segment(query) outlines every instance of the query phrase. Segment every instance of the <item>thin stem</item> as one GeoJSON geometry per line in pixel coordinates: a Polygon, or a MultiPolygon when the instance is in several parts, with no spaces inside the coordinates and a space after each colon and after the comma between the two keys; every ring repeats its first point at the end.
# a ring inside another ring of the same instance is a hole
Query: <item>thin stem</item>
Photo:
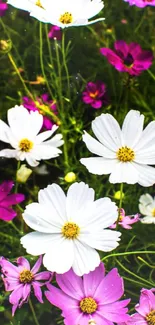
{"type": "Polygon", "coordinates": [[[19,243],[19,240],[14,236],[9,235],[4,233],[5,232],[0,232],[0,236],[4,237],[11,241],[18,241],[19,243]]]}
{"type": "Polygon", "coordinates": [[[102,262],[103,261],[111,257],[124,256],[136,255],[139,254],[137,255],[144,254],[155,254],[155,251],[130,251],[132,252],[128,252],[116,253],[110,254],[102,258],[102,262]]]}
{"type": "Polygon", "coordinates": [[[120,195],[119,208],[120,210],[122,207],[123,193],[123,183],[121,183],[120,188],[120,195]]]}
{"type": "MultiPolygon", "coordinates": [[[[16,181],[14,191],[14,193],[17,193],[18,189],[18,183],[16,179],[16,181]]],[[[17,176],[17,172],[19,169],[21,164],[20,159],[17,164],[17,167],[16,174],[17,176]]]]}
{"type": "Polygon", "coordinates": [[[31,93],[27,87],[24,80],[21,75],[17,66],[14,60],[12,55],[9,53],[7,54],[10,61],[20,80],[22,83],[25,90],[25,91],[30,98],[33,99],[33,97],[31,93]]]}
{"type": "Polygon", "coordinates": [[[40,325],[37,318],[33,305],[31,300],[29,297],[29,302],[28,300],[30,308],[33,315],[34,321],[36,325],[40,325]]]}
{"type": "Polygon", "coordinates": [[[11,225],[21,236],[22,233],[15,225],[11,220],[9,223],[9,225],[11,225]]]}
{"type": "Polygon", "coordinates": [[[70,78],[67,64],[66,59],[65,43],[65,32],[63,29],[62,36],[62,52],[63,62],[64,66],[67,79],[67,87],[68,89],[67,96],[69,100],[69,102],[71,97],[70,94],[70,78]]]}

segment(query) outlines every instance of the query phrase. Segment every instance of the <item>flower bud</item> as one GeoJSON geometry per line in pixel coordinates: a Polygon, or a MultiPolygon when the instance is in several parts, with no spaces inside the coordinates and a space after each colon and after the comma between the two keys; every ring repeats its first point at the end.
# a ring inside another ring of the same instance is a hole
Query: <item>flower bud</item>
{"type": "Polygon", "coordinates": [[[17,171],[16,176],[16,181],[20,183],[25,183],[29,177],[31,175],[32,171],[29,167],[28,169],[24,163],[17,171]]]}
{"type": "Polygon", "coordinates": [[[11,50],[12,46],[12,44],[11,40],[0,40],[0,53],[3,54],[7,53],[11,50]]]}
{"type": "Polygon", "coordinates": [[[76,179],[76,174],[73,172],[68,172],[65,176],[64,178],[67,183],[70,183],[75,181],[76,179]]]}
{"type": "MultiPolygon", "coordinates": [[[[120,200],[121,196],[121,192],[120,191],[116,191],[114,195],[114,198],[118,200],[120,200]]],[[[124,198],[124,193],[122,191],[122,198],[124,198]]]]}

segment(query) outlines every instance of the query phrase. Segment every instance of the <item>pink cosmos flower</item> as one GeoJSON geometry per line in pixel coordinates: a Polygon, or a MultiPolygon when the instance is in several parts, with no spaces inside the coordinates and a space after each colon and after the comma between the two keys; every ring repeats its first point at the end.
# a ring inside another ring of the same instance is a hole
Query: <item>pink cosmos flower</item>
{"type": "Polygon", "coordinates": [[[85,274],[82,279],[74,273],[72,269],[62,275],[56,275],[56,281],[61,289],[59,289],[50,284],[47,285],[49,291],[45,292],[46,298],[54,305],[62,310],[62,315],[64,318],[64,324],[67,325],[75,324],[86,325],[113,325],[113,322],[122,322],[127,321],[130,317],[126,313],[128,312],[128,308],[124,308],[129,303],[130,299],[127,299],[122,301],[118,301],[124,293],[123,279],[120,277],[116,268],[112,269],[105,277],[104,263],[100,263],[100,265],[93,271],[88,274],[85,274]]]}
{"type": "Polygon", "coordinates": [[[113,65],[117,70],[122,72],[126,72],[133,76],[137,76],[141,74],[143,70],[146,70],[152,65],[153,55],[151,51],[147,51],[143,50],[142,49],[140,45],[136,43],[132,43],[128,44],[125,41],[121,40],[115,42],[114,45],[115,50],[114,51],[108,48],[101,48],[100,50],[101,54],[105,56],[108,59],[109,63],[113,65]]]}
{"type": "Polygon", "coordinates": [[[88,82],[86,86],[86,90],[82,93],[82,98],[83,102],[92,106],[93,108],[98,109],[102,107],[102,105],[107,103],[106,85],[103,83],[99,81],[95,82],[97,83],[89,82],[88,82]]]}
{"type": "Polygon", "coordinates": [[[154,289],[148,290],[143,288],[141,291],[140,299],[139,304],[138,303],[135,307],[135,311],[136,309],[137,313],[133,314],[130,319],[127,323],[129,325],[149,325],[154,324],[155,314],[155,296],[152,291],[154,291],[154,289]]]}
{"type": "Polygon", "coordinates": [[[8,9],[8,5],[7,4],[2,2],[2,0],[0,0],[0,16],[1,16],[5,15],[5,11],[8,9]]]}
{"type": "Polygon", "coordinates": [[[62,38],[62,32],[60,27],[56,26],[52,26],[48,34],[48,37],[52,39],[54,39],[61,40],[62,38]]]}
{"type": "MultiPolygon", "coordinates": [[[[120,211],[119,221],[118,223],[121,227],[122,225],[122,228],[128,229],[132,229],[132,227],[130,225],[135,223],[139,221],[140,220],[139,216],[140,218],[140,214],[136,213],[138,214],[127,216],[125,214],[125,210],[121,208],[120,211]]],[[[116,228],[116,223],[115,223],[109,228],[114,229],[116,228]]]]}
{"type": "Polygon", "coordinates": [[[9,194],[14,184],[12,181],[4,181],[0,186],[0,219],[6,221],[11,221],[15,216],[16,218],[17,212],[12,209],[12,205],[16,205],[16,204],[20,203],[25,200],[25,196],[24,195],[19,193],[15,194],[9,194]]]}
{"type": "Polygon", "coordinates": [[[39,97],[36,98],[36,102],[31,99],[27,97],[23,97],[23,106],[29,110],[30,111],[39,111],[39,113],[43,115],[43,128],[44,126],[47,130],[51,130],[52,126],[56,123],[53,123],[49,117],[45,115],[46,113],[48,114],[51,110],[56,116],[57,112],[57,107],[54,100],[49,100],[49,95],[45,93],[46,94],[43,94],[39,97]]]}
{"type": "Polygon", "coordinates": [[[149,5],[151,6],[155,6],[155,0],[124,0],[125,2],[129,2],[130,5],[134,5],[138,7],[142,8],[149,5]]]}
{"type": "Polygon", "coordinates": [[[51,272],[46,271],[39,273],[37,273],[42,263],[42,257],[41,255],[31,270],[30,265],[28,261],[23,257],[19,257],[17,260],[17,266],[14,265],[2,256],[0,260],[0,265],[2,268],[2,279],[4,283],[5,289],[7,291],[12,291],[9,297],[9,302],[13,305],[12,310],[12,316],[18,307],[20,308],[28,299],[31,291],[31,287],[33,286],[34,294],[40,303],[43,303],[42,294],[40,287],[47,283],[51,280],[52,276],[51,272]],[[44,281],[46,282],[39,282],[44,281]]]}

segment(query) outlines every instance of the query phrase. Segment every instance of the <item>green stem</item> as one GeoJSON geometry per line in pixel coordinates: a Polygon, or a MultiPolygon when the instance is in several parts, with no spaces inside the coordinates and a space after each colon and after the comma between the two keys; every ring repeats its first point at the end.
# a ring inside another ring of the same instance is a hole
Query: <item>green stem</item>
{"type": "Polygon", "coordinates": [[[9,225],[11,225],[16,231],[17,232],[21,235],[22,233],[11,220],[9,223],[9,225]]]}
{"type": "Polygon", "coordinates": [[[37,318],[33,305],[31,300],[29,297],[29,302],[28,300],[30,308],[33,315],[34,321],[36,325],[40,325],[37,318]]]}
{"type": "Polygon", "coordinates": [[[128,252],[116,253],[110,254],[102,258],[102,262],[103,261],[111,257],[124,256],[136,255],[139,254],[137,255],[144,254],[155,254],[155,251],[130,251],[132,252],[128,252]]]}
{"type": "Polygon", "coordinates": [[[123,183],[121,183],[120,188],[120,199],[119,203],[118,216],[116,223],[116,227],[117,227],[119,222],[120,216],[121,212],[120,214],[120,210],[122,207],[123,193],[123,183]]]}
{"type": "Polygon", "coordinates": [[[67,79],[67,90],[68,88],[67,96],[69,100],[70,103],[70,97],[71,99],[70,92],[70,78],[67,64],[66,59],[65,43],[65,32],[63,29],[62,38],[62,50],[63,64],[64,66],[67,79]]]}
{"type": "Polygon", "coordinates": [[[4,237],[12,241],[18,241],[19,243],[19,241],[16,237],[6,234],[2,232],[0,232],[0,236],[4,237]]]}
{"type": "MultiPolygon", "coordinates": [[[[17,193],[18,189],[18,183],[16,179],[16,181],[14,191],[14,193],[17,193]]],[[[17,168],[16,173],[17,175],[17,171],[19,170],[21,164],[20,159],[17,163],[17,168]]]]}

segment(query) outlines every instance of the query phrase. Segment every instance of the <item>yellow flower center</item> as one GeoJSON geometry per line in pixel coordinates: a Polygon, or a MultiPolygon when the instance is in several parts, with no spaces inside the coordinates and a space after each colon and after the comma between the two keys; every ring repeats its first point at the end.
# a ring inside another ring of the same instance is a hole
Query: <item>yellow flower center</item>
{"type": "Polygon", "coordinates": [[[20,272],[19,278],[21,283],[26,283],[24,284],[29,283],[33,280],[33,273],[31,271],[24,269],[24,270],[20,272]]]}
{"type": "Polygon", "coordinates": [[[94,313],[97,309],[97,305],[96,301],[92,298],[90,297],[86,297],[88,298],[83,298],[80,302],[80,307],[81,311],[85,313],[90,314],[94,313]]]}
{"type": "Polygon", "coordinates": [[[118,160],[120,160],[122,162],[130,162],[134,160],[135,156],[135,155],[134,151],[130,148],[126,146],[124,147],[119,148],[119,150],[117,152],[117,156],[118,160]]]}
{"type": "Polygon", "coordinates": [[[99,92],[97,89],[96,92],[92,93],[91,91],[89,94],[89,96],[94,99],[95,98],[98,96],[99,92]]]}
{"type": "Polygon", "coordinates": [[[33,142],[32,142],[26,138],[22,139],[19,143],[19,147],[22,152],[29,152],[33,147],[33,142]]]}
{"type": "Polygon", "coordinates": [[[65,238],[70,239],[76,239],[78,237],[80,230],[79,226],[76,224],[72,222],[69,222],[65,223],[65,224],[62,229],[62,233],[65,238]]]}
{"type": "Polygon", "coordinates": [[[43,9],[45,8],[43,7],[40,0],[37,0],[35,4],[37,6],[43,9]]]}
{"type": "Polygon", "coordinates": [[[152,211],[152,216],[155,217],[155,207],[152,211]]]}
{"type": "Polygon", "coordinates": [[[68,24],[72,23],[73,19],[73,17],[71,13],[67,12],[64,13],[64,14],[60,16],[59,21],[63,24],[68,24]]]}
{"type": "Polygon", "coordinates": [[[155,325],[155,310],[152,310],[145,318],[148,324],[149,325],[155,325]]]}

